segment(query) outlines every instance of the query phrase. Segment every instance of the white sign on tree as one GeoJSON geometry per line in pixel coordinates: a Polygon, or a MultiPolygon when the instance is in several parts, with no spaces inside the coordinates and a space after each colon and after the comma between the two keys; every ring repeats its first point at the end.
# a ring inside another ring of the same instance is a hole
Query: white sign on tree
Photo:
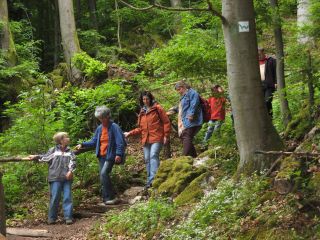
{"type": "Polygon", "coordinates": [[[239,28],[239,32],[249,32],[250,28],[249,27],[249,21],[239,21],[238,24],[239,28]]]}

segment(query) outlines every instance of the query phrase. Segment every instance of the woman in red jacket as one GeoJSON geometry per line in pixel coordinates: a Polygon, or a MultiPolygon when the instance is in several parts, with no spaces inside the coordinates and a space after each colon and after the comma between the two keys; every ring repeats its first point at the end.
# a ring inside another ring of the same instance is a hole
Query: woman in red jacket
{"type": "Polygon", "coordinates": [[[212,92],[212,96],[208,100],[210,105],[211,111],[211,115],[210,120],[208,123],[208,129],[205,135],[203,142],[206,143],[210,138],[215,131],[219,131],[222,124],[225,119],[225,113],[226,115],[225,107],[226,99],[223,94],[224,92],[221,86],[219,85],[215,85],[215,86],[211,88],[212,92]]]}
{"type": "Polygon", "coordinates": [[[138,117],[138,127],[134,129],[129,132],[124,133],[126,137],[141,134],[141,141],[143,146],[144,156],[147,172],[147,181],[146,188],[152,187],[152,182],[154,178],[160,163],[159,154],[163,144],[166,144],[169,140],[171,126],[170,121],[162,107],[157,103],[156,103],[152,94],[147,91],[143,91],[140,96],[140,103],[141,109],[140,113],[138,117]]]}

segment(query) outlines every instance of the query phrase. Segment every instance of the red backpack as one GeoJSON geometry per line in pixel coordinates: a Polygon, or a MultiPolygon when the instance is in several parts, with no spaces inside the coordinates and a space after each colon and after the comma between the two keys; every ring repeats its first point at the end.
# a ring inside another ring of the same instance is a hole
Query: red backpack
{"type": "Polygon", "coordinates": [[[211,108],[208,100],[205,99],[199,95],[199,98],[202,111],[203,115],[203,121],[204,123],[209,122],[209,121],[211,117],[211,108]]]}

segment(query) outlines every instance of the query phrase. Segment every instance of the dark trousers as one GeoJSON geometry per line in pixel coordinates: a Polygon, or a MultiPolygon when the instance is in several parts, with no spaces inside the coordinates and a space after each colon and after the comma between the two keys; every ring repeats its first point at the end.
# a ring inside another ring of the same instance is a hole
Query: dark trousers
{"type": "Polygon", "coordinates": [[[183,155],[186,156],[196,157],[197,155],[196,150],[193,144],[193,139],[196,134],[200,131],[201,127],[202,126],[197,126],[185,129],[184,129],[181,135],[181,138],[183,146],[183,155]]]}
{"type": "Polygon", "coordinates": [[[272,104],[273,95],[275,91],[275,89],[273,88],[268,87],[263,84],[263,93],[264,99],[267,109],[268,113],[271,117],[271,118],[273,117],[272,104]]]}

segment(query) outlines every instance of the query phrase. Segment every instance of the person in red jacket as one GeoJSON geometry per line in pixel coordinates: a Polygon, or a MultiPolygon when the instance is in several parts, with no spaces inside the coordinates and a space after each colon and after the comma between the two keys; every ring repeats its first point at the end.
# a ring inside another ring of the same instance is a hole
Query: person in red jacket
{"type": "Polygon", "coordinates": [[[153,95],[147,91],[143,91],[140,96],[140,102],[141,110],[138,117],[138,127],[128,132],[124,133],[125,137],[141,134],[141,142],[143,146],[144,156],[146,166],[147,174],[147,181],[146,188],[152,187],[152,182],[160,165],[159,154],[163,144],[166,144],[169,140],[170,133],[171,127],[170,121],[164,110],[155,100],[153,95]]]}
{"type": "Polygon", "coordinates": [[[210,120],[208,123],[208,128],[203,141],[204,143],[208,143],[207,142],[215,131],[219,131],[223,122],[225,119],[226,110],[225,109],[226,99],[224,95],[224,91],[220,85],[216,85],[211,88],[212,94],[212,98],[211,96],[208,100],[210,105],[211,111],[211,115],[210,120]]]}

